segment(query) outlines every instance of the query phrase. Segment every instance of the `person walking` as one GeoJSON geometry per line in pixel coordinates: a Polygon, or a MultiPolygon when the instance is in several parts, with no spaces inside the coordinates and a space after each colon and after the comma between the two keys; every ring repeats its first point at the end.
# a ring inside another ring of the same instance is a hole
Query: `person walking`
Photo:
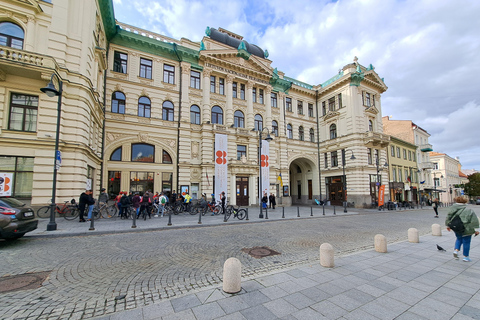
{"type": "Polygon", "coordinates": [[[221,202],[222,206],[222,214],[225,214],[226,210],[225,206],[226,200],[226,196],[224,191],[222,191],[220,195],[221,202]]]}
{"type": "Polygon", "coordinates": [[[435,216],[433,217],[437,218],[439,217],[438,214],[438,206],[439,202],[438,198],[435,198],[432,204],[433,208],[435,212],[435,216]]]}
{"type": "Polygon", "coordinates": [[[137,216],[138,218],[140,207],[141,197],[140,197],[138,192],[135,192],[135,193],[132,199],[132,206],[135,210],[137,216]]]}
{"type": "Polygon", "coordinates": [[[479,222],[478,218],[472,209],[466,207],[467,199],[463,197],[456,197],[454,200],[455,204],[451,207],[447,215],[445,222],[448,231],[452,231],[451,227],[453,227],[452,221],[458,216],[463,224],[464,228],[463,232],[454,231],[456,238],[454,250],[453,255],[455,259],[458,259],[459,253],[462,246],[463,246],[463,261],[470,262],[471,260],[469,257],[470,246],[472,235],[478,236],[479,232],[474,229],[479,228],[479,222]]]}
{"type": "Polygon", "coordinates": [[[87,200],[88,210],[87,221],[91,221],[94,207],[95,203],[95,199],[93,197],[93,192],[92,190],[88,190],[87,193],[87,200]]]}
{"type": "MultiPolygon", "coordinates": [[[[168,201],[168,197],[163,193],[165,192],[161,192],[159,199],[159,212],[161,212],[160,217],[163,217],[164,215],[165,207],[168,201]]],[[[158,213],[157,214],[158,216],[158,213]]]]}
{"type": "Polygon", "coordinates": [[[270,208],[275,209],[276,201],[275,196],[272,192],[269,197],[270,207],[270,208]]]}
{"type": "Polygon", "coordinates": [[[268,201],[268,197],[266,192],[265,192],[262,198],[262,203],[263,209],[266,209],[267,207],[268,201]]]}

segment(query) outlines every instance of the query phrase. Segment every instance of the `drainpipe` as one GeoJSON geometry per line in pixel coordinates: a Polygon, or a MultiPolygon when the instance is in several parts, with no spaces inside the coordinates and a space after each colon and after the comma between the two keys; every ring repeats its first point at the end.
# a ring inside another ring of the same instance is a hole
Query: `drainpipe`
{"type": "Polygon", "coordinates": [[[181,110],[182,102],[182,69],[181,62],[182,60],[179,55],[177,49],[177,44],[173,42],[173,47],[178,60],[180,64],[180,77],[179,84],[180,88],[179,89],[179,109],[177,127],[177,146],[176,167],[176,188],[171,190],[177,190],[178,193],[180,191],[179,186],[179,152],[180,148],[179,144],[180,132],[181,110]]]}
{"type": "MultiPolygon", "coordinates": [[[[102,137],[101,157],[100,178],[101,176],[100,185],[100,191],[103,187],[103,182],[104,167],[105,163],[103,159],[104,159],[105,139],[105,125],[106,121],[105,117],[106,109],[106,93],[107,75],[107,71],[108,67],[107,65],[107,69],[104,70],[103,97],[103,116],[102,137]]],[[[109,48],[108,46],[106,52],[107,60],[108,62],[108,54],[109,48]]],[[[108,194],[108,189],[107,192],[108,194]]]]}
{"type": "Polygon", "coordinates": [[[322,201],[322,182],[321,173],[320,154],[320,141],[319,122],[318,103],[318,90],[317,88],[315,98],[316,96],[316,110],[317,138],[317,151],[318,157],[317,155],[318,165],[319,181],[320,199],[318,200],[322,201]]]}

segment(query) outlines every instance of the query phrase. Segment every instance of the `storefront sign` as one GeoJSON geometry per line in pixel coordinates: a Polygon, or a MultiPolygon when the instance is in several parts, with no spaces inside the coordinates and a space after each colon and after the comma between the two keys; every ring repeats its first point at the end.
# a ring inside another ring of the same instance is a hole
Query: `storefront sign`
{"type": "Polygon", "coordinates": [[[11,173],[0,173],[0,196],[11,196],[12,190],[12,180],[13,174],[11,173]]]}

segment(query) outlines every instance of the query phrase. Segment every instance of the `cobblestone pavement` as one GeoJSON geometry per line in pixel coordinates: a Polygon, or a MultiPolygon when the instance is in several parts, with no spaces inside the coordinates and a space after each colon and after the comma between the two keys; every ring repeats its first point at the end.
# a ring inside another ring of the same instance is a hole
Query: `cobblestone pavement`
{"type": "Polygon", "coordinates": [[[48,271],[49,275],[40,288],[0,293],[0,319],[85,319],[137,308],[152,304],[166,298],[174,297],[221,282],[223,264],[229,257],[237,257],[242,263],[243,277],[247,278],[318,260],[319,246],[325,242],[332,244],[337,255],[373,248],[373,235],[383,233],[390,243],[407,239],[407,228],[416,227],[421,235],[430,233],[432,223],[443,223],[447,208],[441,208],[441,219],[433,219],[432,210],[386,211],[338,216],[318,217],[290,220],[273,220],[257,223],[215,225],[198,228],[187,228],[149,230],[124,233],[85,235],[58,237],[27,236],[15,242],[0,242],[0,277],[48,271]],[[265,245],[281,254],[257,259],[245,254],[241,249],[265,245]],[[114,299],[125,294],[125,299],[114,299]]]}

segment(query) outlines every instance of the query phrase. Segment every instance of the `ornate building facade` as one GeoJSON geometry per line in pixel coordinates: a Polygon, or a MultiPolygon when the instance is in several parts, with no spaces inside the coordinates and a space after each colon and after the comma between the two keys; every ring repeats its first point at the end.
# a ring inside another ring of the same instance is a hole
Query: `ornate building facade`
{"type": "Polygon", "coordinates": [[[307,84],[289,77],[275,67],[266,50],[249,43],[241,36],[223,29],[207,28],[205,36],[199,42],[173,39],[115,21],[112,0],[82,1],[31,1],[1,1],[0,36],[7,40],[0,44],[0,67],[2,82],[0,86],[0,161],[10,165],[0,165],[0,170],[13,172],[16,180],[14,195],[31,198],[32,204],[48,203],[52,180],[57,99],[48,97],[39,91],[54,73],[63,84],[59,145],[63,160],[57,176],[59,201],[74,198],[87,186],[91,186],[95,195],[103,185],[112,195],[121,191],[160,191],[187,190],[194,196],[214,192],[215,134],[225,134],[228,140],[228,196],[231,204],[246,205],[258,204],[258,155],[259,137],[270,135],[270,192],[276,194],[280,204],[312,203],[314,198],[330,200],[334,205],[347,201],[357,206],[375,202],[378,184],[386,184],[388,193],[388,171],[378,172],[376,164],[386,158],[390,138],[382,132],[381,95],[388,88],[372,66],[362,66],[357,59],[341,68],[338,74],[321,84],[307,84]],[[22,45],[13,46],[14,40],[22,40],[22,45]]]}

